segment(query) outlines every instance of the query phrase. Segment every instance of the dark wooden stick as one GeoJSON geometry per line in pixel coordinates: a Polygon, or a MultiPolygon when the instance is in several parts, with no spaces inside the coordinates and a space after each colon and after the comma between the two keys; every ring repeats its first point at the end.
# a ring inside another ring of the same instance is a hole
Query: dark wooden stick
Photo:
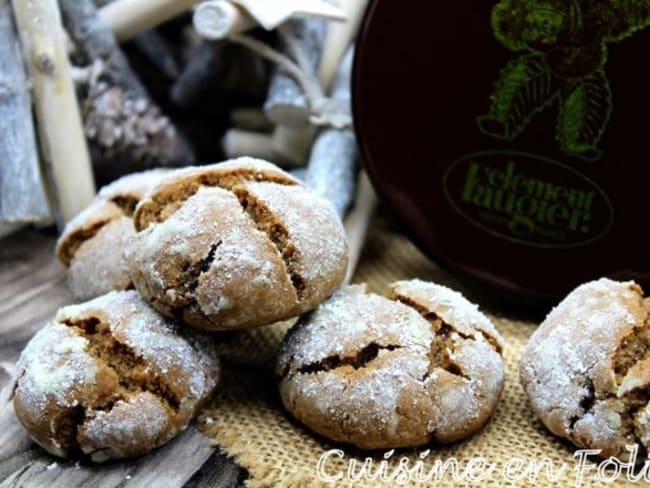
{"type": "Polygon", "coordinates": [[[144,32],[133,38],[132,42],[141,54],[156,68],[169,79],[176,79],[180,74],[180,68],[176,60],[172,49],[166,39],[158,32],[154,30],[150,30],[144,32]]]}
{"type": "Polygon", "coordinates": [[[193,152],[168,119],[152,101],[143,85],[131,69],[113,34],[97,14],[97,9],[91,0],[60,0],[61,8],[69,33],[86,63],[92,62],[97,69],[88,81],[83,106],[86,133],[90,141],[99,179],[111,179],[120,174],[153,166],[176,166],[192,163],[194,159],[193,152]]]}
{"type": "MultiPolygon", "coordinates": [[[[293,59],[306,75],[315,79],[326,31],[326,23],[321,19],[294,19],[280,27],[281,39],[281,51],[293,59]]],[[[267,98],[264,107],[268,118],[278,125],[299,126],[307,124],[311,113],[311,108],[303,90],[294,78],[278,67],[276,67],[272,76],[267,98]]]]}
{"type": "Polygon", "coordinates": [[[192,106],[201,96],[209,85],[217,81],[227,64],[224,59],[228,52],[228,47],[225,41],[203,41],[196,50],[194,56],[192,57],[180,76],[172,86],[171,91],[171,99],[178,105],[185,108],[192,106]]]}
{"type": "Polygon", "coordinates": [[[32,115],[30,91],[19,43],[17,32],[14,26],[10,0],[0,0],[0,222],[34,222],[50,218],[50,210],[39,163],[36,135],[32,115]]]}

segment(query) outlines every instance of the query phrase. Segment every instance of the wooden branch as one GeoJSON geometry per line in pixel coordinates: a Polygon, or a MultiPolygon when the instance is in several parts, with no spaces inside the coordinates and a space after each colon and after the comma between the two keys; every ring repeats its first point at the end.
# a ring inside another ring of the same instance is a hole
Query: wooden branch
{"type": "Polygon", "coordinates": [[[92,168],[83,128],[66,50],[65,39],[59,8],[56,0],[13,0],[14,13],[34,86],[35,107],[38,124],[42,154],[51,176],[56,203],[57,223],[61,226],[89,204],[95,193],[92,168]]]}
{"type": "Polygon", "coordinates": [[[143,32],[151,29],[176,16],[188,10],[196,4],[198,0],[116,0],[101,8],[99,14],[101,18],[110,28],[120,43],[130,39],[143,32]]]}
{"type": "Polygon", "coordinates": [[[279,164],[285,167],[300,167],[305,166],[314,137],[317,129],[309,124],[301,127],[277,126],[273,132],[271,141],[273,153],[275,154],[279,164]]]}
{"type": "MultiPolygon", "coordinates": [[[[276,124],[294,127],[308,124],[311,113],[311,108],[304,92],[296,80],[277,65],[272,76],[268,94],[264,107],[267,117],[276,124]]],[[[281,45],[281,51],[293,58],[306,75],[315,79],[324,39],[326,26],[322,19],[294,19],[281,26],[279,29],[282,34],[281,45]]]]}
{"type": "MultiPolygon", "coordinates": [[[[280,50],[293,59],[306,75],[315,79],[326,31],[326,22],[321,19],[294,19],[282,25],[279,29],[281,33],[280,50]]],[[[294,78],[280,68],[276,66],[273,74],[264,108],[268,118],[277,125],[300,126],[308,123],[311,111],[307,98],[303,90],[294,78]]]]}
{"type": "Polygon", "coordinates": [[[255,20],[246,12],[241,8],[226,0],[209,0],[201,3],[196,9],[193,16],[193,24],[197,32],[203,37],[209,40],[219,40],[224,39],[233,34],[245,32],[257,26],[255,20]]]}
{"type": "Polygon", "coordinates": [[[230,115],[232,125],[236,128],[244,130],[262,132],[267,132],[273,130],[273,125],[266,116],[263,110],[256,108],[235,108],[230,115]]]}
{"type": "Polygon", "coordinates": [[[0,0],[0,78],[0,222],[29,222],[42,221],[51,217],[48,199],[40,169],[36,137],[32,114],[30,92],[17,33],[14,27],[10,0],[0,0]]]}
{"type": "Polygon", "coordinates": [[[369,0],[338,0],[339,7],[344,11],[347,17],[347,21],[342,23],[329,23],[319,69],[319,78],[322,86],[327,94],[332,84],[339,66],[347,50],[355,36],[369,0]]]}
{"type": "MultiPolygon", "coordinates": [[[[135,36],[132,41],[140,53],[155,67],[168,78],[175,79],[179,76],[180,70],[171,49],[166,40],[159,33],[152,29],[143,32],[135,36]]],[[[94,0],[95,6],[100,9],[116,0],[94,0]]]]}
{"type": "Polygon", "coordinates": [[[225,58],[229,52],[228,47],[224,41],[203,41],[194,54],[180,76],[172,86],[170,93],[171,98],[175,104],[181,107],[188,108],[197,102],[206,89],[211,83],[215,83],[224,70],[227,65],[225,58]]]}
{"type": "Polygon", "coordinates": [[[272,161],[276,159],[276,154],[272,148],[271,136],[267,134],[237,129],[229,129],[226,133],[223,139],[222,144],[225,156],[229,159],[244,156],[249,156],[272,161]]]}
{"type": "Polygon", "coordinates": [[[365,243],[370,222],[377,206],[377,197],[366,173],[362,171],[359,178],[358,189],[354,208],[350,212],[344,222],[349,248],[349,256],[348,269],[345,281],[346,284],[350,282],[353,277],[356,270],[363,247],[365,243]]]}
{"type": "MultiPolygon", "coordinates": [[[[332,201],[339,215],[343,217],[354,199],[358,156],[358,151],[355,137],[352,129],[342,129],[328,128],[321,131],[317,137],[312,150],[307,168],[306,184],[332,201]]],[[[349,114],[350,110],[350,86],[353,56],[353,50],[349,49],[341,65],[335,81],[331,101],[341,105],[349,114]]]]}
{"type": "Polygon", "coordinates": [[[135,36],[132,41],[135,46],[144,57],[165,76],[170,79],[176,79],[180,74],[180,69],[174,55],[172,48],[164,37],[158,32],[154,30],[149,30],[135,36]]]}
{"type": "Polygon", "coordinates": [[[126,173],[155,166],[176,166],[191,163],[195,160],[192,151],[169,120],[151,100],[145,88],[131,69],[125,56],[117,44],[113,35],[97,15],[97,11],[91,0],[60,0],[65,21],[71,36],[85,61],[93,64],[94,70],[85,87],[86,96],[83,104],[86,134],[90,141],[98,178],[104,181],[126,173]]]}

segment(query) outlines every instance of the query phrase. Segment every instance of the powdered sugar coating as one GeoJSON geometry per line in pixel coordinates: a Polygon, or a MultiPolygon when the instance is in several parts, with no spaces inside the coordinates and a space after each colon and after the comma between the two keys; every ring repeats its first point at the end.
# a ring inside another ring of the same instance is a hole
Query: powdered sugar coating
{"type": "Polygon", "coordinates": [[[391,287],[395,295],[407,296],[432,312],[444,321],[450,324],[454,324],[454,328],[459,332],[476,339],[482,333],[494,340],[499,347],[503,347],[503,340],[489,318],[480,311],[477,305],[469,301],[460,293],[445,286],[416,279],[408,281],[399,281],[395,283],[391,287]]]}
{"type": "Polygon", "coordinates": [[[84,241],[77,250],[68,270],[68,284],[74,296],[78,299],[97,297],[111,290],[125,290],[132,286],[131,280],[128,273],[128,267],[121,253],[135,233],[131,218],[120,216],[111,220],[100,228],[92,239],[84,241]]]}
{"type": "Polygon", "coordinates": [[[164,178],[138,206],[135,216],[137,232],[125,254],[135,286],[161,313],[177,318],[188,325],[211,330],[242,329],[264,325],[289,318],[312,309],[332,293],[344,278],[347,266],[347,246],[344,229],[331,204],[270,163],[249,158],[242,158],[220,164],[180,170],[164,178]]]}
{"type": "Polygon", "coordinates": [[[69,285],[75,298],[81,300],[93,298],[113,290],[126,290],[132,286],[127,267],[122,255],[124,248],[135,232],[132,221],[131,213],[134,206],[161,177],[170,171],[165,169],[155,169],[125,176],[102,188],[92,203],[67,223],[57,243],[56,251],[60,261],[68,268],[69,285]]]}
{"type": "Polygon", "coordinates": [[[625,342],[635,341],[648,326],[648,309],[644,306],[642,290],[634,282],[616,282],[606,278],[578,286],[551,312],[533,335],[522,355],[520,377],[535,413],[552,432],[581,446],[603,450],[602,456],[625,455],[625,444],[638,442],[633,418],[640,405],[645,405],[650,397],[640,389],[648,385],[648,376],[643,354],[632,360],[626,371],[617,371],[616,360],[625,342]]]}
{"type": "Polygon", "coordinates": [[[145,197],[147,192],[165,177],[174,171],[166,168],[157,168],[153,169],[134,173],[124,176],[115,180],[109,184],[101,188],[97,195],[99,199],[109,200],[128,197],[138,201],[145,197]]]}
{"type": "Polygon", "coordinates": [[[220,374],[220,365],[211,340],[206,336],[181,329],[161,317],[143,301],[136,291],[110,293],[86,303],[64,307],[58,311],[54,321],[48,324],[28,343],[18,362],[14,403],[19,419],[37,442],[55,455],[66,457],[82,451],[98,463],[110,458],[139,455],[161,444],[187,426],[201,404],[215,388],[220,374]],[[97,348],[108,348],[101,354],[97,348]]]}
{"type": "MultiPolygon", "coordinates": [[[[286,408],[303,423],[320,433],[335,440],[349,442],[363,448],[382,448],[416,446],[432,441],[451,442],[474,432],[485,423],[493,411],[503,386],[504,374],[502,359],[481,332],[464,337],[456,331],[454,322],[445,323],[454,330],[445,336],[417,310],[403,303],[367,293],[364,285],[353,285],[340,290],[288,334],[279,357],[276,372],[280,377],[280,392],[286,408]],[[432,352],[438,343],[446,358],[443,362],[432,352]]],[[[414,287],[422,297],[424,283],[413,283],[414,287]]],[[[458,301],[454,305],[446,304],[448,308],[470,304],[458,301]]]]}
{"type": "Polygon", "coordinates": [[[289,233],[289,238],[300,254],[300,274],[305,279],[306,293],[306,300],[319,293],[318,281],[323,277],[338,273],[341,267],[341,256],[347,255],[347,243],[343,226],[332,204],[313,191],[306,191],[302,186],[284,187],[271,183],[249,183],[244,186],[248,191],[267,206],[272,213],[284,224],[289,233]]]}

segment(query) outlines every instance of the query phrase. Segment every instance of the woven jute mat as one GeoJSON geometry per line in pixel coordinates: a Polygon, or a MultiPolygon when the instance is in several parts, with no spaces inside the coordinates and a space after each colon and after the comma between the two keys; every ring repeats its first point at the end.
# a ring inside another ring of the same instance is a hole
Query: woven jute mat
{"type": "MultiPolygon", "coordinates": [[[[280,341],[290,324],[284,323],[224,337],[219,347],[224,361],[224,377],[219,390],[212,403],[199,418],[200,427],[228,455],[249,472],[248,487],[297,487],[314,488],[332,486],[380,487],[385,486],[549,486],[607,486],[597,478],[600,460],[592,456],[581,464],[575,447],[554,437],[534,416],[518,379],[518,358],[537,324],[508,318],[507,311],[486,310],[507,342],[503,354],[506,367],[506,382],[500,402],[492,418],[483,429],[466,440],[448,446],[432,445],[397,451],[367,452],[345,445],[330,442],[298,424],[282,406],[273,377],[273,365],[280,341]],[[368,469],[363,472],[364,460],[368,469]]],[[[371,292],[385,293],[394,280],[418,278],[462,289],[450,274],[435,265],[382,216],[374,221],[354,282],[366,282],[371,292]]],[[[649,482],[632,483],[626,480],[626,473],[623,469],[617,476],[616,486],[640,486],[649,482]]],[[[610,467],[601,474],[613,477],[618,473],[610,467]]],[[[482,300],[470,294],[468,298],[482,300]]]]}

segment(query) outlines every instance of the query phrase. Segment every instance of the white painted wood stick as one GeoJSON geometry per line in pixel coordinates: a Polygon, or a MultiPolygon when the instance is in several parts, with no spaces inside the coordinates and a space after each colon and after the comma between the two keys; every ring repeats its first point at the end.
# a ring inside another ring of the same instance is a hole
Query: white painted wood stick
{"type": "Polygon", "coordinates": [[[257,25],[254,19],[245,11],[240,7],[226,0],[209,0],[201,3],[196,9],[193,16],[193,23],[196,30],[201,36],[209,40],[217,40],[224,39],[232,34],[244,32],[251,29],[257,25]]]}
{"type": "Polygon", "coordinates": [[[95,195],[93,175],[88,149],[84,133],[69,60],[67,55],[64,31],[57,0],[13,0],[14,11],[34,88],[35,108],[38,124],[42,154],[50,173],[57,205],[56,211],[57,223],[61,226],[88,205],[95,195]]]}
{"type": "Polygon", "coordinates": [[[30,88],[28,83],[17,33],[14,26],[10,0],[0,0],[0,222],[33,222],[49,219],[51,214],[44,182],[41,172],[35,129],[33,121],[30,88]]]}
{"type": "MultiPolygon", "coordinates": [[[[294,19],[284,24],[280,28],[282,35],[280,41],[280,50],[286,55],[292,58],[303,70],[305,75],[315,79],[319,63],[326,31],[326,24],[323,19],[294,19]],[[290,41],[290,47],[284,40],[290,41]],[[292,53],[293,49],[301,52],[292,53]]],[[[296,80],[276,65],[272,76],[264,109],[268,118],[277,125],[283,125],[295,127],[308,124],[311,113],[311,108],[303,90],[296,80]]]]}
{"type": "Polygon", "coordinates": [[[341,61],[350,44],[355,37],[367,5],[369,0],[338,0],[339,6],[346,14],[347,18],[347,22],[333,22],[329,24],[322,55],[319,71],[319,78],[322,86],[327,94],[332,84],[341,61]]]}
{"type": "Polygon", "coordinates": [[[312,143],[317,130],[314,126],[309,125],[305,125],[300,127],[276,126],[271,139],[273,151],[279,164],[285,167],[301,167],[306,165],[312,143]]]}
{"type": "Polygon", "coordinates": [[[357,267],[362,250],[366,240],[370,222],[377,206],[377,197],[366,173],[362,171],[359,178],[358,188],[355,205],[344,221],[344,225],[348,241],[349,249],[349,263],[345,283],[349,283],[353,277],[357,267]]]}
{"type": "Polygon", "coordinates": [[[142,32],[150,29],[188,10],[196,4],[198,0],[115,0],[100,9],[99,14],[101,19],[106,22],[120,42],[127,41],[142,32]]]}
{"type": "MultiPolygon", "coordinates": [[[[356,178],[358,155],[357,143],[353,131],[349,128],[338,129],[334,128],[324,128],[319,133],[313,146],[307,167],[306,184],[332,201],[339,215],[343,217],[353,201],[356,191],[356,178]]],[[[349,48],[341,64],[335,80],[331,102],[339,106],[342,113],[350,113],[350,86],[353,56],[353,49],[349,48]]]]}
{"type": "Polygon", "coordinates": [[[233,126],[239,129],[251,131],[258,131],[267,132],[272,130],[274,126],[269,120],[263,110],[258,108],[246,107],[236,108],[231,112],[230,117],[233,126]]]}

